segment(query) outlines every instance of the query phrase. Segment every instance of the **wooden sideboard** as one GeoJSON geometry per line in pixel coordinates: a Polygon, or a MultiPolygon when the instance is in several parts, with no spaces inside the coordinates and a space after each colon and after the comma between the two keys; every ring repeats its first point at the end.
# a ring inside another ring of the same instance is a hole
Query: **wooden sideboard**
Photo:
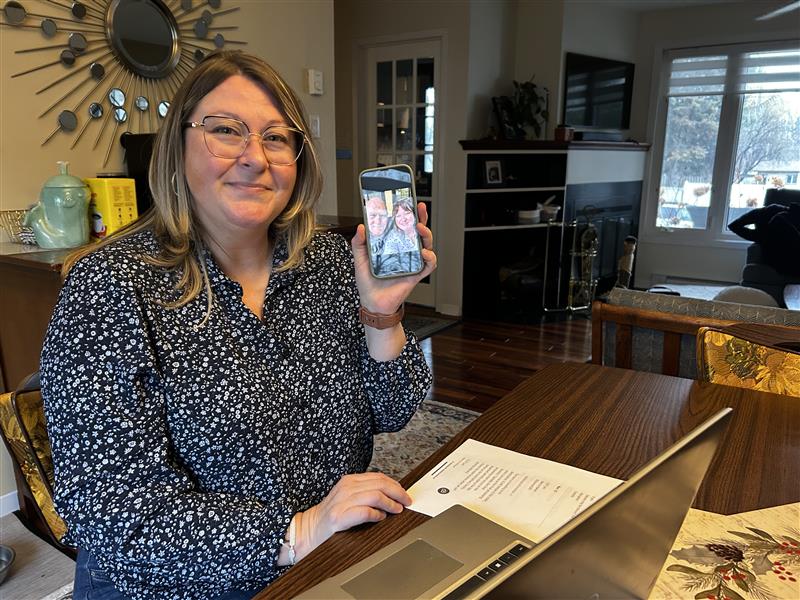
{"type": "Polygon", "coordinates": [[[61,288],[60,269],[62,262],[68,251],[54,250],[25,251],[25,246],[3,244],[4,254],[0,254],[0,347],[1,391],[13,390],[28,375],[38,369],[39,357],[47,326],[61,288]]]}
{"type": "MultiPolygon", "coordinates": [[[[39,359],[46,330],[61,287],[60,266],[70,250],[53,250],[33,249],[29,246],[5,243],[0,245],[0,392],[13,390],[25,377],[39,368],[39,359]]],[[[318,215],[317,220],[321,229],[339,234],[351,239],[361,219],[326,215],[318,215]]]]}

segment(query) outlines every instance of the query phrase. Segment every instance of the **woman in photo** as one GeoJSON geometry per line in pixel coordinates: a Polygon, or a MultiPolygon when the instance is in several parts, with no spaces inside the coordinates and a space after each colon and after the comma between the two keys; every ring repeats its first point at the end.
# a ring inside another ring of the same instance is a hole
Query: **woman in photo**
{"type": "Polygon", "coordinates": [[[41,383],[54,464],[56,508],[69,527],[65,541],[78,547],[74,599],[241,599],[251,597],[334,533],[402,511],[412,500],[397,482],[380,473],[365,473],[372,455],[373,433],[402,429],[424,397],[432,379],[415,337],[400,324],[401,306],[418,281],[437,267],[430,230],[421,226],[424,268],[418,275],[380,281],[370,275],[364,227],[360,225],[350,247],[342,236],[315,232],[315,209],[322,187],[320,166],[300,100],[276,71],[256,56],[226,51],[209,56],[182,82],[158,134],[150,167],[154,208],[125,230],[75,254],[65,264],[66,279],[48,330],[41,360],[41,383]]]}
{"type": "MultiPolygon", "coordinates": [[[[383,249],[384,254],[393,255],[392,260],[393,272],[417,272],[422,266],[422,261],[419,250],[416,219],[413,207],[413,201],[411,197],[395,198],[393,205],[393,213],[392,224],[385,238],[383,249]]],[[[420,207],[424,207],[424,203],[420,203],[420,207]]]]}

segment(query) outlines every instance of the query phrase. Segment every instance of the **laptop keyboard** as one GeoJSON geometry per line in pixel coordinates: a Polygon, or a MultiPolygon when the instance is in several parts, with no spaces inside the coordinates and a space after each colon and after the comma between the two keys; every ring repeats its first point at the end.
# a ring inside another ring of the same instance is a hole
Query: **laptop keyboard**
{"type": "Polygon", "coordinates": [[[466,581],[447,595],[441,600],[461,600],[467,597],[489,580],[511,564],[530,549],[522,543],[518,543],[507,552],[492,561],[479,570],[476,575],[466,581]]]}

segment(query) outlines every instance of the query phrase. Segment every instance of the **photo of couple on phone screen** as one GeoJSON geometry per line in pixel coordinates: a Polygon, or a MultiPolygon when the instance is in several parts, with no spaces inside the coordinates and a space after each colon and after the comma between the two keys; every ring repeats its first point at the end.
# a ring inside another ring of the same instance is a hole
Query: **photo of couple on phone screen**
{"type": "Polygon", "coordinates": [[[417,220],[415,202],[409,182],[409,186],[379,191],[361,188],[364,195],[366,223],[369,233],[370,255],[373,273],[379,277],[419,272],[423,266],[416,227],[417,220]]]}

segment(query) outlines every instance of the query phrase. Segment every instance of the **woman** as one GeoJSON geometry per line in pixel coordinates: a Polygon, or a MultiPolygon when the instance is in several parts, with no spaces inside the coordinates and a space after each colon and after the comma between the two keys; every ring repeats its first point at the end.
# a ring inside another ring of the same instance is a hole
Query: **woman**
{"type": "MultiPolygon", "coordinates": [[[[392,272],[416,272],[422,268],[422,257],[420,256],[417,238],[417,223],[413,208],[413,200],[409,196],[395,199],[392,210],[393,216],[391,225],[385,237],[383,249],[387,261],[393,266],[388,269],[392,272]]],[[[419,204],[421,211],[424,204],[419,204]]]]}
{"type": "Polygon", "coordinates": [[[350,249],[340,236],[314,233],[314,208],[321,190],[320,168],[299,100],[279,75],[259,58],[236,52],[221,52],[206,59],[184,81],[158,134],[149,173],[155,208],[125,232],[77,255],[64,266],[68,274],[46,338],[41,364],[42,388],[55,468],[57,509],[68,525],[68,540],[79,548],[74,598],[248,598],[337,531],[400,512],[411,500],[398,483],[380,473],[363,473],[371,458],[373,432],[399,430],[410,418],[430,384],[430,374],[415,339],[399,323],[400,306],[417,282],[436,267],[430,230],[420,224],[426,266],[421,275],[384,281],[370,277],[363,225],[358,228],[350,249]]]}

